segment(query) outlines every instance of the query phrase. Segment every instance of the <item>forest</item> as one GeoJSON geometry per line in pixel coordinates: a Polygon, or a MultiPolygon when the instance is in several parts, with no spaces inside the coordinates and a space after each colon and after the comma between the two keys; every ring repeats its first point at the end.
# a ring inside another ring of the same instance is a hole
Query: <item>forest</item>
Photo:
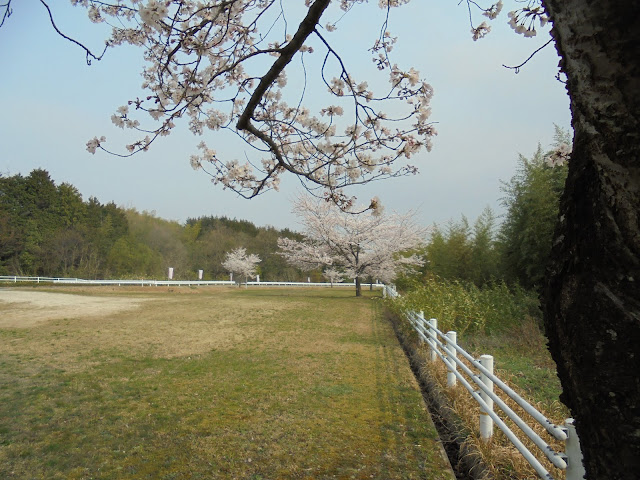
{"type": "Polygon", "coordinates": [[[288,230],[278,230],[272,227],[258,227],[247,221],[218,217],[189,218],[184,224],[159,218],[154,213],[116,206],[113,202],[102,204],[92,196],[85,202],[77,189],[68,183],[55,184],[46,170],[36,169],[27,176],[0,176],[0,275],[11,275],[94,278],[166,278],[168,267],[174,267],[174,279],[196,279],[198,270],[204,270],[204,280],[226,280],[230,277],[221,264],[226,253],[241,246],[262,259],[257,270],[263,280],[283,280],[294,281],[306,279],[308,275],[288,265],[282,257],[276,254],[278,237],[300,239],[300,235],[288,230]]]}

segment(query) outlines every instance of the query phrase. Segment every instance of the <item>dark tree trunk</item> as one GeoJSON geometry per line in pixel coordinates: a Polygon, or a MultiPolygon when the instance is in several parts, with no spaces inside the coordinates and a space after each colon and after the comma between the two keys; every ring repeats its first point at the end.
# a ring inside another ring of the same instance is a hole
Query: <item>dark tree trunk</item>
{"type": "Polygon", "coordinates": [[[356,289],[356,296],[359,297],[361,296],[361,282],[360,277],[356,277],[355,279],[356,289]]]}
{"type": "Polygon", "coordinates": [[[640,479],[640,197],[640,101],[640,3],[636,0],[546,0],[546,6],[554,25],[553,32],[568,82],[575,136],[566,189],[560,206],[560,221],[556,233],[544,296],[544,315],[550,351],[556,362],[563,389],[562,398],[574,415],[585,459],[588,479],[640,479]]]}

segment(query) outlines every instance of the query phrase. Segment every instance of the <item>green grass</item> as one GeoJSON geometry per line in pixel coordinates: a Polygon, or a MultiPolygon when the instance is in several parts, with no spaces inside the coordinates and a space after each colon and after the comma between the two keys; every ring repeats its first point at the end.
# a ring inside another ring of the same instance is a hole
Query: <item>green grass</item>
{"type": "Polygon", "coordinates": [[[559,397],[562,391],[555,365],[546,346],[546,339],[533,319],[525,318],[504,332],[487,335],[480,333],[468,333],[460,342],[464,348],[477,357],[483,354],[491,354],[494,358],[494,367],[499,377],[517,387],[518,391],[528,399],[538,404],[552,416],[562,415],[568,418],[569,412],[559,401],[559,397]]]}
{"type": "MultiPolygon", "coordinates": [[[[0,328],[0,478],[85,479],[174,479],[379,478],[452,478],[442,457],[436,434],[406,360],[389,324],[381,317],[381,302],[367,291],[364,298],[355,298],[352,291],[333,289],[188,289],[171,291],[146,288],[133,292],[144,301],[139,309],[109,315],[49,320],[28,328],[0,328]]],[[[97,289],[88,293],[114,297],[132,296],[131,290],[97,289]]]]}

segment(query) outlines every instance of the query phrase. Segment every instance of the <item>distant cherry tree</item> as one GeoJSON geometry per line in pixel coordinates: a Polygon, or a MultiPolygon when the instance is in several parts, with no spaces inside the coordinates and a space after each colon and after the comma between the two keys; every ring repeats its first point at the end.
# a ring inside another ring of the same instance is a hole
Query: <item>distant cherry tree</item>
{"type": "Polygon", "coordinates": [[[259,256],[255,254],[247,254],[245,248],[240,247],[227,253],[225,260],[222,262],[222,266],[230,272],[245,278],[245,285],[249,278],[255,278],[257,274],[257,265],[261,260],[259,256]]]}
{"type": "Polygon", "coordinates": [[[367,276],[389,282],[409,268],[423,264],[422,258],[415,254],[405,253],[417,248],[421,245],[425,237],[425,230],[415,224],[412,214],[386,214],[378,209],[356,214],[339,208],[333,203],[311,197],[301,197],[296,201],[294,211],[300,219],[303,226],[304,242],[282,237],[278,242],[282,255],[294,266],[308,270],[324,266],[343,273],[344,277],[355,279],[357,296],[361,296],[361,279],[367,276]]]}
{"type": "Polygon", "coordinates": [[[329,267],[324,269],[322,273],[323,277],[330,281],[330,282],[333,287],[333,283],[341,282],[345,277],[344,272],[337,268],[329,267]]]}

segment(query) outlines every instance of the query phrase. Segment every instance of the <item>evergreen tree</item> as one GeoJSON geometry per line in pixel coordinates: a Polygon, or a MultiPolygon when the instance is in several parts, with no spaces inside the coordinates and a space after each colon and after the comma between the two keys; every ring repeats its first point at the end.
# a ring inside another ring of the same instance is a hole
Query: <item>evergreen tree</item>
{"type": "MultiPolygon", "coordinates": [[[[559,200],[563,190],[567,174],[567,165],[550,165],[540,145],[530,160],[520,154],[518,172],[507,182],[502,185],[505,196],[502,200],[507,212],[499,234],[502,267],[506,278],[511,281],[517,281],[523,286],[529,288],[540,286],[543,281],[552,245],[552,241],[559,210],[559,200]]],[[[556,143],[560,143],[567,134],[557,129],[556,136],[556,143]]]]}

